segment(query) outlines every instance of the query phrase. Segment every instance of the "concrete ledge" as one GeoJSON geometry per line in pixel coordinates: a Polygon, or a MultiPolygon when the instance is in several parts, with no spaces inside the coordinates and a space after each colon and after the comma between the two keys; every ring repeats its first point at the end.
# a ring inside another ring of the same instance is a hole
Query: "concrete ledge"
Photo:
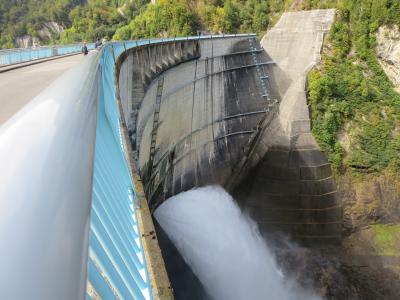
{"type": "Polygon", "coordinates": [[[264,170],[262,177],[267,179],[282,180],[305,180],[303,181],[312,180],[323,180],[332,176],[331,167],[329,163],[315,166],[309,166],[295,167],[271,165],[262,162],[262,167],[264,170]]]}
{"type": "Polygon", "coordinates": [[[262,177],[267,179],[278,180],[290,180],[288,181],[300,179],[299,178],[299,168],[293,168],[285,166],[279,166],[273,165],[273,166],[266,164],[265,165],[261,165],[264,170],[262,177]]]}
{"type": "Polygon", "coordinates": [[[306,167],[311,166],[320,165],[328,163],[328,162],[324,154],[319,150],[293,150],[292,152],[291,150],[290,164],[292,165],[296,165],[301,167],[304,166],[306,167]]]}
{"type": "Polygon", "coordinates": [[[255,184],[260,185],[259,190],[264,192],[288,195],[304,194],[305,195],[319,195],[328,193],[336,190],[335,180],[331,177],[319,180],[309,180],[305,181],[295,180],[284,180],[265,178],[260,175],[255,179],[255,184]]]}
{"type": "Polygon", "coordinates": [[[316,180],[300,181],[300,194],[313,195],[319,195],[331,192],[336,190],[336,185],[334,180],[333,177],[331,177],[321,180],[316,180]]]}
{"type": "Polygon", "coordinates": [[[249,207],[256,206],[262,209],[293,209],[291,210],[300,209],[324,209],[332,207],[337,205],[336,195],[336,191],[332,192],[321,195],[291,195],[266,193],[261,195],[257,197],[250,197],[246,203],[249,207]]]}
{"type": "Polygon", "coordinates": [[[306,247],[324,247],[328,245],[337,245],[341,244],[342,239],[341,235],[322,236],[314,235],[307,235],[309,236],[302,235],[298,235],[296,236],[292,236],[292,240],[306,247]]]}
{"type": "Polygon", "coordinates": [[[312,166],[300,167],[300,179],[303,180],[318,180],[327,178],[332,176],[331,166],[328,162],[327,164],[316,166],[312,166]]]}
{"type": "MultiPolygon", "coordinates": [[[[137,199],[136,205],[138,206],[136,209],[136,214],[141,235],[142,244],[145,256],[145,259],[149,275],[152,293],[154,300],[170,300],[174,299],[172,289],[166,270],[164,261],[162,256],[157,237],[146,197],[144,193],[142,182],[135,167],[133,159],[133,153],[129,139],[128,132],[124,122],[120,125],[122,128],[122,135],[125,151],[125,156],[128,162],[129,170],[133,180],[137,199]]],[[[118,101],[120,106],[120,101],[118,101]]]]}
{"type": "Polygon", "coordinates": [[[250,215],[255,217],[259,222],[279,222],[284,223],[288,222],[299,223],[325,223],[334,222],[341,219],[342,215],[342,210],[341,206],[337,206],[324,209],[300,209],[296,210],[292,209],[262,209],[258,207],[251,210],[250,208],[250,215]]]}
{"type": "Polygon", "coordinates": [[[290,232],[291,236],[296,236],[300,235],[305,236],[337,236],[340,234],[342,227],[342,222],[322,223],[286,223],[259,222],[261,229],[267,231],[286,232],[286,233],[290,232]]]}
{"type": "Polygon", "coordinates": [[[297,167],[304,167],[324,165],[328,163],[328,162],[325,156],[320,150],[316,149],[308,149],[300,150],[298,149],[288,150],[272,148],[267,153],[264,160],[263,165],[267,164],[273,166],[281,166],[294,168],[297,167]]]}

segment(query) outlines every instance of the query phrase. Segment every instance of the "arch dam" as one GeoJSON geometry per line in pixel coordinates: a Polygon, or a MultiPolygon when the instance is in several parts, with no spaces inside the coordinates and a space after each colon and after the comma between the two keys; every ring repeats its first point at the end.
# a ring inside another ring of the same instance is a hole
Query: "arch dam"
{"type": "MultiPolygon", "coordinates": [[[[307,245],[340,243],[342,211],[330,165],[312,136],[306,96],[307,74],[319,60],[324,37],[333,22],[334,10],[284,13],[279,22],[258,42],[255,35],[206,36],[107,43],[100,51],[91,53],[74,68],[65,73],[3,124],[0,128],[1,187],[0,250],[3,269],[0,273],[0,296],[10,299],[14,296],[37,298],[78,299],[85,297],[92,299],[169,299],[173,296],[150,214],[164,201],[176,194],[199,186],[218,184],[226,188],[265,232],[282,232],[307,245]]],[[[5,71],[0,74],[3,83],[12,74],[5,71]]]]}

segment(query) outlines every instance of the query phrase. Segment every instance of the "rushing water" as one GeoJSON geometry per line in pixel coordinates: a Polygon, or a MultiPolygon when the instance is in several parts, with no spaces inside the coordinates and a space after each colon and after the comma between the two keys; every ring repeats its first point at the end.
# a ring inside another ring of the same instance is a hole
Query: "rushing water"
{"type": "Polygon", "coordinates": [[[225,192],[223,188],[216,186],[207,186],[179,194],[167,200],[155,211],[155,217],[184,259],[204,286],[208,293],[213,299],[226,300],[277,299],[281,300],[290,299],[317,299],[319,298],[301,289],[292,282],[285,279],[275,264],[274,258],[260,234],[255,223],[242,213],[229,194],[225,192]]]}

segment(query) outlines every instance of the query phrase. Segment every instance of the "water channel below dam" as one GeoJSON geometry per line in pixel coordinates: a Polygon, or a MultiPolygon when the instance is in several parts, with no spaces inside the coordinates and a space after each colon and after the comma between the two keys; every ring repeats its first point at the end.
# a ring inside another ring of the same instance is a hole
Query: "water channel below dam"
{"type": "MultiPolygon", "coordinates": [[[[320,298],[309,291],[305,290],[280,270],[273,255],[264,239],[261,235],[255,222],[242,212],[229,194],[222,188],[218,186],[208,186],[177,194],[166,201],[155,211],[155,218],[173,246],[168,246],[166,262],[177,299],[246,300],[250,299],[311,300],[320,298]]],[[[161,239],[162,248],[166,249],[165,240],[161,239]]]]}

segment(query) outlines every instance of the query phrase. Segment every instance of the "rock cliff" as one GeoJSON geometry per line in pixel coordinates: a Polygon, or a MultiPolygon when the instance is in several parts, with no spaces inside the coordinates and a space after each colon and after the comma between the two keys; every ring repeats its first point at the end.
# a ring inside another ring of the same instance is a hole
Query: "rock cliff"
{"type": "Polygon", "coordinates": [[[400,92],[400,31],[399,26],[395,25],[391,27],[385,26],[380,27],[377,33],[377,45],[376,50],[379,61],[382,67],[389,78],[393,83],[397,91],[400,92]]]}

